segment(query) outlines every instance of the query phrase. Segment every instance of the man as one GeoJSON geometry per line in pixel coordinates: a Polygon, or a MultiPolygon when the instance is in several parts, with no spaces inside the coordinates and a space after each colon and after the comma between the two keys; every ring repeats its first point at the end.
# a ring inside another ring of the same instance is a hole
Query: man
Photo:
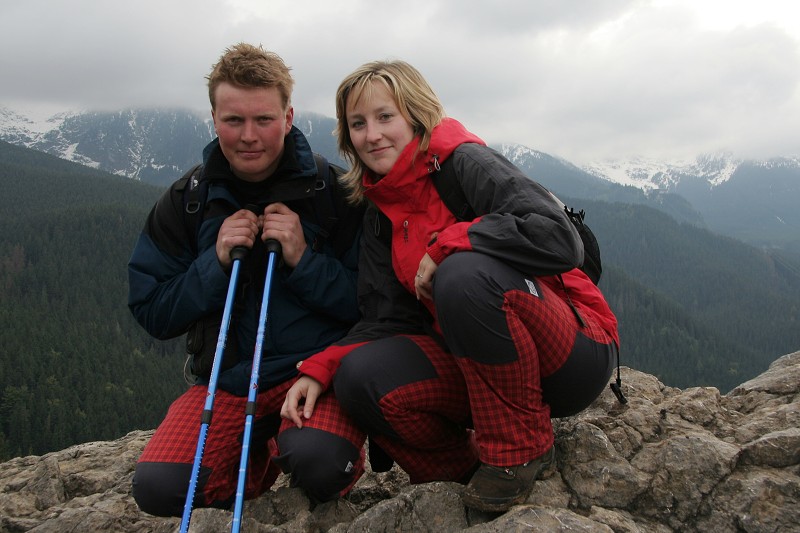
{"type": "Polygon", "coordinates": [[[204,190],[195,181],[179,180],[160,199],[150,213],[129,262],[129,306],[139,323],[153,336],[165,340],[185,333],[195,382],[171,407],[139,459],[133,481],[133,496],[143,511],[160,516],[180,516],[185,502],[220,324],[230,279],[233,247],[246,247],[249,251],[241,263],[228,336],[194,501],[195,506],[229,508],[234,501],[251,369],[268,256],[264,241],[273,238],[281,243],[282,257],[272,282],[245,496],[250,499],[269,489],[279,472],[275,462],[316,500],[330,500],[349,490],[363,471],[362,447],[365,437],[341,410],[331,394],[323,403],[326,415],[300,430],[287,422],[281,427],[280,407],[296,373],[296,364],[342,337],[358,318],[356,291],[357,244],[362,212],[345,204],[334,176],[326,183],[304,135],[293,126],[292,77],[280,56],[251,45],[239,44],[226,50],[207,78],[216,139],[205,148],[199,182],[208,188],[202,213],[192,214],[183,189],[204,190]]]}

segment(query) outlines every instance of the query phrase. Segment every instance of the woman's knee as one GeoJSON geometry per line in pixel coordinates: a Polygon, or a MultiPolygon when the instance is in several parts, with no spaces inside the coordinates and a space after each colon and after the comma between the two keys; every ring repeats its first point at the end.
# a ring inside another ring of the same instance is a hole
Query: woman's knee
{"type": "Polygon", "coordinates": [[[333,380],[336,397],[343,406],[347,403],[367,401],[375,404],[385,395],[401,386],[424,379],[436,378],[436,371],[422,348],[410,338],[405,336],[397,336],[371,342],[357,348],[343,358],[333,380]]]}
{"type": "Polygon", "coordinates": [[[335,387],[343,387],[349,390],[359,389],[362,384],[373,374],[373,365],[374,361],[367,350],[361,350],[357,348],[342,359],[338,368],[335,373],[333,383],[335,387]]]}
{"type": "Polygon", "coordinates": [[[342,409],[365,431],[394,437],[396,434],[385,417],[380,404],[382,398],[394,391],[409,384],[436,378],[438,375],[434,366],[421,347],[410,338],[403,336],[398,336],[372,342],[356,349],[343,359],[333,381],[334,393],[342,409]]]}
{"type": "Polygon", "coordinates": [[[478,267],[488,257],[472,252],[461,252],[448,256],[438,267],[434,276],[433,293],[434,299],[438,304],[440,300],[449,300],[462,294],[465,286],[472,286],[486,282],[485,269],[478,267]]]}
{"type": "Polygon", "coordinates": [[[374,359],[367,354],[357,351],[350,354],[343,359],[334,377],[332,385],[336,398],[343,410],[359,423],[363,423],[361,413],[372,406],[376,405],[378,400],[375,396],[374,388],[370,387],[371,380],[375,377],[374,359]]]}
{"type": "Polygon", "coordinates": [[[467,357],[486,364],[510,362],[518,358],[508,327],[505,305],[507,292],[524,287],[525,280],[522,274],[494,258],[474,252],[462,252],[451,255],[441,263],[435,274],[433,297],[436,304],[437,317],[446,342],[452,353],[459,357],[467,357]]]}

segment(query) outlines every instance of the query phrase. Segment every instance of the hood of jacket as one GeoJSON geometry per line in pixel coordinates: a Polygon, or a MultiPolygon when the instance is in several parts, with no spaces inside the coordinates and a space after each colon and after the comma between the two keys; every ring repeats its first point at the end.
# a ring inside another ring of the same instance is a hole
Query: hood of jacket
{"type": "Polygon", "coordinates": [[[421,179],[427,179],[428,175],[437,170],[439,165],[449,157],[458,146],[464,143],[473,143],[485,145],[484,141],[474,134],[470,132],[457,120],[450,118],[444,118],[441,123],[433,129],[430,144],[427,150],[419,153],[420,136],[415,137],[403,150],[391,170],[386,176],[378,177],[372,171],[367,171],[362,178],[366,197],[378,203],[401,201],[407,197],[403,194],[395,195],[402,189],[414,186],[414,182],[421,179]]]}

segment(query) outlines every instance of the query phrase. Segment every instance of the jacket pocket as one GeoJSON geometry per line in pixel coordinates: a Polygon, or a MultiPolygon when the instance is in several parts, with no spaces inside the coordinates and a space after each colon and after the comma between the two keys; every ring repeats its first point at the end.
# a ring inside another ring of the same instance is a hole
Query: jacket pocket
{"type": "MultiPolygon", "coordinates": [[[[218,341],[222,317],[221,315],[207,317],[199,320],[190,327],[186,336],[186,347],[187,355],[191,356],[191,371],[193,375],[205,379],[210,378],[218,341]]],[[[234,366],[238,361],[238,355],[235,350],[223,350],[220,370],[223,371],[234,366]]],[[[226,346],[235,346],[234,332],[228,327],[226,346]]]]}

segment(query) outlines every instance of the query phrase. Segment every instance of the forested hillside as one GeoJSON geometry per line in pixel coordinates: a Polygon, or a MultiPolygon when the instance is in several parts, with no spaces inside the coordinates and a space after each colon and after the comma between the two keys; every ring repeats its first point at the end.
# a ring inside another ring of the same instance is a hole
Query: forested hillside
{"type": "Polygon", "coordinates": [[[679,223],[662,212],[644,206],[581,200],[579,205],[587,211],[587,220],[600,241],[606,271],[601,286],[619,319],[624,363],[657,376],[668,385],[680,387],[712,384],[724,392],[764,370],[777,356],[797,350],[800,342],[800,265],[774,252],[763,251],[730,238],[720,236],[687,223],[679,223]]]}
{"type": "Polygon", "coordinates": [[[116,438],[132,429],[156,427],[168,404],[185,386],[181,377],[183,361],[179,342],[164,343],[151,340],[133,320],[126,306],[127,290],[126,262],[145,216],[161,190],[0,142],[0,185],[3,191],[3,206],[0,215],[0,422],[0,458],[47,452],[80,442],[116,438]]]}
{"type": "MultiPolygon", "coordinates": [[[[131,430],[155,428],[169,404],[184,388],[182,339],[166,342],[153,341],[133,320],[127,308],[127,260],[149,209],[161,193],[160,188],[128,180],[16,146],[0,142],[0,183],[4,197],[0,218],[0,460],[17,455],[40,454],[85,441],[116,438],[131,430]]],[[[797,264],[675,220],[646,206],[582,200],[570,202],[587,211],[587,221],[600,239],[605,270],[601,285],[619,319],[622,339],[622,364],[653,374],[670,386],[716,386],[724,392],[764,370],[777,357],[799,349],[798,306],[800,299],[800,268],[797,264]]]]}

